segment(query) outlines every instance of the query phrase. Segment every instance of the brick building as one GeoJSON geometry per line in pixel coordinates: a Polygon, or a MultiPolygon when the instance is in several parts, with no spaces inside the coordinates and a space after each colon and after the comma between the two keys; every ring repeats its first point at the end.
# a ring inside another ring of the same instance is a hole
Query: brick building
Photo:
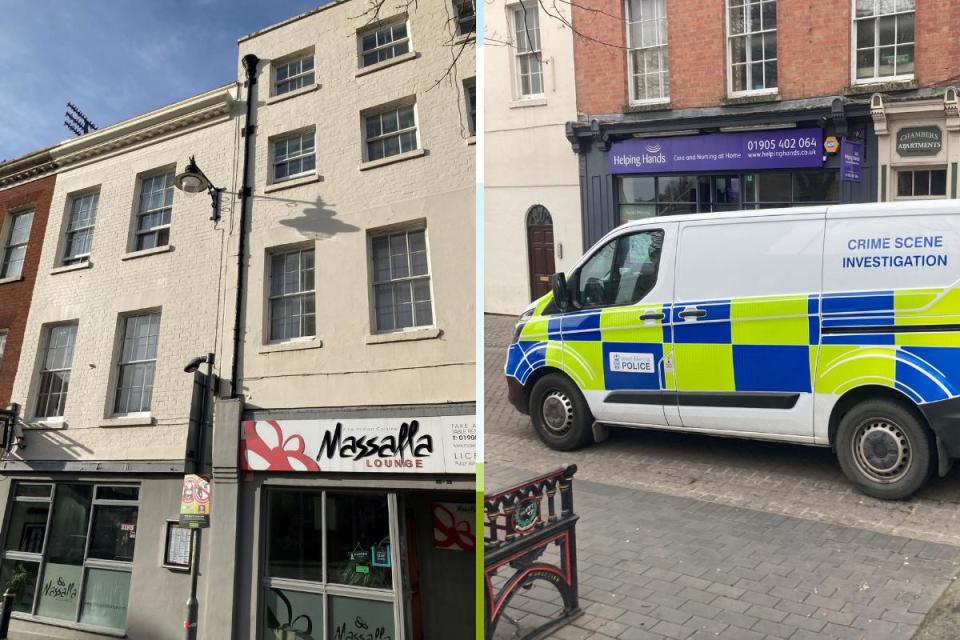
{"type": "Polygon", "coordinates": [[[6,407],[10,402],[40,258],[40,253],[56,178],[48,174],[50,163],[49,151],[44,150],[0,166],[0,408],[6,407]]]}
{"type": "Polygon", "coordinates": [[[959,80],[956,65],[960,45],[952,35],[960,25],[960,5],[951,1],[799,0],[590,0],[573,5],[578,119],[568,125],[568,138],[580,155],[585,247],[621,222],[650,215],[820,203],[853,202],[915,197],[956,196],[956,164],[960,149],[956,120],[956,95],[948,88],[959,80]],[[901,130],[914,146],[896,145],[901,130]],[[850,167],[841,175],[844,154],[850,167]]]}

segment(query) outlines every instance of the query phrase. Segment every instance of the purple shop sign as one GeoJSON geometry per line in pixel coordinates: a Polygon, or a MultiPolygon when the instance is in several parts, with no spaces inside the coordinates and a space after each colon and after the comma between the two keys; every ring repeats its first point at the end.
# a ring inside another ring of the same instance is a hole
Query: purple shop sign
{"type": "Polygon", "coordinates": [[[862,142],[843,138],[841,144],[841,181],[861,182],[862,153],[862,142]]]}
{"type": "Polygon", "coordinates": [[[610,169],[612,174],[716,171],[821,167],[823,163],[822,151],[823,131],[818,127],[786,130],[767,130],[727,133],[635,139],[613,142],[609,154],[610,169]]]}

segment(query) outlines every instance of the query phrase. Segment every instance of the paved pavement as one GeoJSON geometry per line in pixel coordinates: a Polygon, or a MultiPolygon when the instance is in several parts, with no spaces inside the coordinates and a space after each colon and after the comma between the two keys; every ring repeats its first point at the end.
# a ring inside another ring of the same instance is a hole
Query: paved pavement
{"type": "MultiPolygon", "coordinates": [[[[939,480],[908,502],[884,502],[861,495],[844,480],[830,450],[616,428],[607,442],[573,453],[554,452],[539,443],[526,416],[520,415],[506,402],[502,371],[504,349],[512,332],[513,318],[487,316],[485,451],[488,490],[568,462],[579,466],[575,488],[583,616],[550,637],[563,639],[696,638],[805,640],[815,638],[912,638],[935,602],[960,572],[960,469],[939,480]]],[[[556,596],[543,586],[537,586],[515,599],[508,613],[525,629],[559,609],[556,596]]],[[[498,638],[511,638],[515,628],[506,620],[498,629],[498,638]]]]}

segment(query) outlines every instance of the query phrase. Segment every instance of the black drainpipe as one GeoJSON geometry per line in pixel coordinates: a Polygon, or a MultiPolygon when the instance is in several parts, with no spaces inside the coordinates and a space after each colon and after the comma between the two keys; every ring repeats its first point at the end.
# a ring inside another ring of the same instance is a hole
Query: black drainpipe
{"type": "Polygon", "coordinates": [[[239,361],[241,350],[241,318],[245,273],[244,265],[247,249],[247,237],[248,215],[252,193],[252,188],[249,183],[248,161],[251,155],[253,134],[256,128],[251,122],[253,103],[253,88],[256,83],[256,77],[259,58],[253,54],[247,54],[242,59],[247,81],[246,114],[242,134],[245,138],[242,170],[241,205],[239,227],[240,233],[239,237],[237,287],[233,336],[233,354],[230,399],[238,398],[239,361]]]}

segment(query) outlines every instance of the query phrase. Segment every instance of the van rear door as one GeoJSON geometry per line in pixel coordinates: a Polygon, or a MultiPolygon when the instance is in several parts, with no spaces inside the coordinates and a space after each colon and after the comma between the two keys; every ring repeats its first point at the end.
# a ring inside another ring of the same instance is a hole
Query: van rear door
{"type": "Polygon", "coordinates": [[[753,212],[736,217],[680,223],[674,301],[672,316],[677,400],[683,427],[813,438],[813,409],[812,379],[819,342],[819,298],[826,208],[820,207],[777,212],[753,212]]]}

